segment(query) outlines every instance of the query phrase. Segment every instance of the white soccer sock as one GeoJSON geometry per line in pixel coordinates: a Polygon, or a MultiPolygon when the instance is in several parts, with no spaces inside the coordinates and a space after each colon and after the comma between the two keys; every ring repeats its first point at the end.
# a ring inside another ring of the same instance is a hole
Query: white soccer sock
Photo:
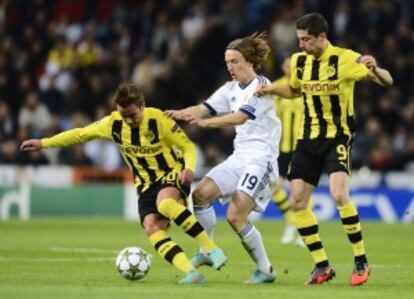
{"type": "Polygon", "coordinates": [[[260,232],[249,222],[248,222],[244,228],[242,228],[238,234],[242,241],[242,243],[246,250],[248,252],[252,259],[256,264],[258,269],[263,272],[269,273],[271,268],[272,267],[263,244],[260,232]]]}
{"type": "MultiPolygon", "coordinates": [[[[213,238],[214,231],[216,223],[216,216],[214,208],[212,204],[208,205],[210,206],[194,206],[194,213],[197,219],[202,226],[206,231],[210,238],[213,238]]],[[[205,253],[201,246],[199,251],[205,253]]]]}

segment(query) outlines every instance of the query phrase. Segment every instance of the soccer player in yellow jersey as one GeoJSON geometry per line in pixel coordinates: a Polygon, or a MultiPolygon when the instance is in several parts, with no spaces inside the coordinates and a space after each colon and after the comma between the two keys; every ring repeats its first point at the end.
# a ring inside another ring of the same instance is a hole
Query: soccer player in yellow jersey
{"type": "MultiPolygon", "coordinates": [[[[272,196],[273,200],[285,218],[286,224],[281,239],[281,244],[288,244],[294,242],[299,246],[303,247],[304,243],[299,235],[296,239],[297,232],[294,220],[294,215],[289,202],[288,195],[285,189],[285,183],[289,164],[294,150],[296,146],[296,142],[301,118],[303,113],[302,100],[300,96],[292,99],[288,99],[277,96],[274,96],[275,102],[276,113],[281,121],[282,127],[281,139],[279,145],[280,154],[278,159],[279,171],[279,179],[278,184],[272,186],[272,196]]],[[[283,61],[282,66],[283,76],[272,83],[272,85],[278,86],[288,84],[290,77],[290,57],[286,57],[283,61]]]]}
{"type": "Polygon", "coordinates": [[[272,94],[287,98],[292,98],[302,94],[303,102],[303,113],[297,146],[292,158],[288,178],[291,182],[291,202],[295,215],[296,225],[316,264],[307,284],[320,284],[335,277],[335,271],[329,262],[318,232],[318,223],[313,212],[308,206],[308,201],[313,190],[317,186],[322,170],[328,171],[330,192],[337,205],[343,226],[353,249],[355,266],[350,281],[351,285],[363,285],[368,279],[370,268],[365,251],[360,222],[357,210],[350,198],[349,191],[351,168],[351,148],[354,137],[355,129],[353,94],[355,81],[367,78],[383,86],[392,86],[393,80],[388,71],[379,67],[374,57],[357,53],[349,49],[341,48],[332,45],[327,38],[328,27],[325,18],[316,12],[302,16],[296,23],[299,46],[303,51],[291,56],[291,76],[289,84],[281,86],[266,85],[258,86],[255,92],[259,95],[272,94]]]}
{"type": "Polygon", "coordinates": [[[192,213],[185,206],[185,200],[189,193],[190,185],[194,176],[196,153],[194,144],[189,140],[187,136],[172,119],[167,117],[159,109],[146,107],[142,89],[130,83],[121,83],[115,93],[114,100],[117,106],[117,110],[100,120],[88,126],[69,130],[49,138],[27,140],[22,143],[21,150],[26,151],[39,150],[43,148],[62,147],[85,142],[98,138],[111,140],[116,143],[127,165],[133,173],[138,195],[138,210],[143,227],[156,251],[165,259],[187,275],[179,282],[185,284],[204,283],[205,279],[201,273],[195,269],[182,249],[168,236],[167,229],[172,220],[189,235],[198,240],[208,255],[214,267],[219,270],[225,263],[227,259],[223,252],[211,239],[192,213]]]}

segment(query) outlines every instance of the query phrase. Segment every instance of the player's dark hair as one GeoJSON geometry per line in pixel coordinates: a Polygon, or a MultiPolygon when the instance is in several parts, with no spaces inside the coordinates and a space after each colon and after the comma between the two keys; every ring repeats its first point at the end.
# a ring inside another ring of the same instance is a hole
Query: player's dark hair
{"type": "Polygon", "coordinates": [[[258,32],[246,37],[237,39],[229,43],[226,49],[229,50],[235,50],[239,51],[248,62],[252,63],[255,71],[258,71],[261,67],[263,63],[266,59],[270,51],[270,48],[267,42],[267,37],[266,32],[258,32]]]}
{"type": "Polygon", "coordinates": [[[303,30],[307,30],[309,34],[310,34],[316,37],[320,35],[318,34],[324,33],[328,34],[328,25],[326,20],[321,14],[317,13],[311,13],[303,16],[299,18],[296,22],[296,29],[303,30]]]}
{"type": "Polygon", "coordinates": [[[123,82],[119,84],[118,88],[117,88],[113,97],[115,103],[125,108],[127,106],[131,104],[137,104],[137,105],[146,103],[145,102],[144,95],[141,87],[139,87],[135,85],[130,82],[123,82]]]}

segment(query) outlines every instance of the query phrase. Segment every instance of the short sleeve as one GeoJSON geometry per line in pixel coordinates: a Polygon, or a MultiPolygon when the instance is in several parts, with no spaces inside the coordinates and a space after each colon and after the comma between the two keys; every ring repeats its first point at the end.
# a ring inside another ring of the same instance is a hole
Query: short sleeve
{"type": "Polygon", "coordinates": [[[205,101],[203,103],[209,110],[211,115],[215,115],[230,112],[231,110],[228,97],[227,95],[228,93],[228,87],[225,86],[227,85],[224,85],[217,90],[205,101]]]}
{"type": "Polygon", "coordinates": [[[360,63],[360,58],[361,60],[362,56],[360,53],[355,52],[351,50],[347,50],[346,52],[347,66],[345,70],[345,76],[348,80],[357,81],[361,80],[367,77],[369,70],[363,63],[360,63]]]}
{"type": "Polygon", "coordinates": [[[255,119],[258,117],[260,118],[269,108],[274,109],[274,101],[273,101],[271,96],[267,96],[259,98],[254,94],[253,94],[246,103],[239,108],[240,111],[244,113],[251,119],[255,119]]]}

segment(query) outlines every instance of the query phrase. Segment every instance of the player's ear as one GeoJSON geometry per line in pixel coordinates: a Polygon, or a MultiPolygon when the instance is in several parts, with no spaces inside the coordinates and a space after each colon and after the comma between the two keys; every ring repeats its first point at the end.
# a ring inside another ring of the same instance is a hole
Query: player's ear
{"type": "Polygon", "coordinates": [[[327,34],[325,32],[321,32],[318,36],[319,37],[324,38],[322,39],[327,39],[327,34]]]}

